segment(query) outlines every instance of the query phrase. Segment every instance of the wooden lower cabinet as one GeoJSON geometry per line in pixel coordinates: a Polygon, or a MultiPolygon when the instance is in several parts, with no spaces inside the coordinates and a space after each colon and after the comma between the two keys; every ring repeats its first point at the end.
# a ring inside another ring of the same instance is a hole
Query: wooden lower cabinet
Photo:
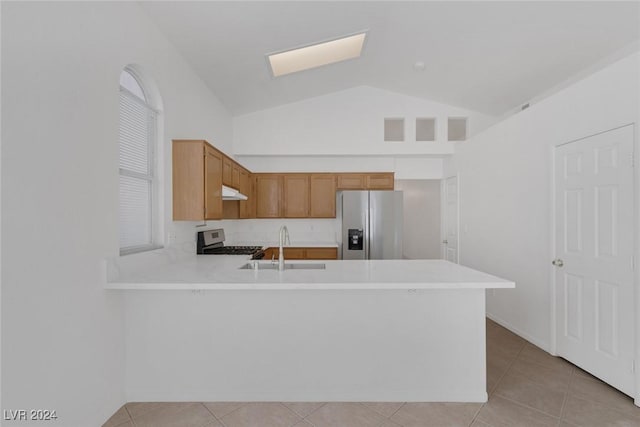
{"type": "Polygon", "coordinates": [[[309,259],[322,260],[324,259],[329,260],[336,260],[338,257],[337,248],[333,247],[316,247],[312,248],[305,248],[305,259],[309,259]]]}
{"type": "MultiPolygon", "coordinates": [[[[284,256],[285,260],[337,260],[337,247],[284,247],[284,256]]],[[[268,261],[272,259],[277,260],[279,256],[279,247],[270,247],[265,250],[265,255],[264,260],[268,261]]]]}

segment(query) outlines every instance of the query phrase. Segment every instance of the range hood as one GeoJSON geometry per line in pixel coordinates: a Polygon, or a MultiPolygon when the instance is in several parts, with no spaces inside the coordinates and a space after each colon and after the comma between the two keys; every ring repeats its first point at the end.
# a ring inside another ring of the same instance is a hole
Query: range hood
{"type": "Polygon", "coordinates": [[[248,198],[247,196],[239,192],[238,190],[222,185],[222,199],[225,200],[247,200],[248,198]]]}

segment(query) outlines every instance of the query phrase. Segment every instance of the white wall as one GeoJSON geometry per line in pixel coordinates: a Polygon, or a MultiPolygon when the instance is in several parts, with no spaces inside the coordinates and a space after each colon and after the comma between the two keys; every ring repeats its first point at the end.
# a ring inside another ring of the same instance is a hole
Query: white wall
{"type": "Polygon", "coordinates": [[[472,111],[366,86],[361,86],[338,92],[240,116],[234,117],[234,154],[243,162],[259,170],[278,168],[281,163],[289,161],[284,156],[313,156],[298,165],[301,170],[334,171],[338,169],[358,171],[376,170],[384,164],[386,169],[397,173],[396,179],[428,179],[441,177],[441,160],[432,158],[453,153],[455,143],[447,142],[447,116],[469,116],[469,132],[473,134],[493,123],[494,118],[472,111]],[[405,117],[405,142],[383,142],[384,117],[405,117]],[[436,142],[415,142],[415,121],[416,117],[436,117],[436,142]],[[255,156],[276,156],[259,158],[255,156]],[[361,156],[379,156],[365,158],[361,156]]]}
{"type": "MultiPolygon", "coordinates": [[[[163,97],[165,123],[163,149],[165,170],[170,172],[170,138],[207,138],[225,151],[231,151],[232,128],[229,114],[135,3],[80,2],[64,3],[2,3],[2,267],[2,409],[40,408],[57,410],[59,426],[100,426],[124,401],[125,342],[124,303],[121,292],[103,290],[102,259],[118,254],[117,212],[118,198],[118,76],[125,65],[135,62],[154,78],[163,97]]],[[[165,210],[170,217],[170,179],[166,179],[165,210]]],[[[192,233],[192,225],[176,231],[192,233]]],[[[27,421],[8,425],[30,425],[27,421]]]]}
{"type": "Polygon", "coordinates": [[[636,53],[623,59],[492,127],[463,144],[458,145],[452,160],[445,162],[445,175],[459,174],[460,196],[460,263],[516,281],[516,289],[496,291],[488,294],[487,307],[488,314],[545,349],[550,345],[550,316],[551,304],[550,285],[551,261],[553,257],[550,226],[552,157],[552,149],[555,145],[638,121],[639,62],[640,54],[636,53]]]}
{"type": "Polygon", "coordinates": [[[443,167],[443,158],[379,156],[298,156],[244,156],[236,156],[243,165],[254,172],[395,172],[395,179],[442,179],[443,167]]]}

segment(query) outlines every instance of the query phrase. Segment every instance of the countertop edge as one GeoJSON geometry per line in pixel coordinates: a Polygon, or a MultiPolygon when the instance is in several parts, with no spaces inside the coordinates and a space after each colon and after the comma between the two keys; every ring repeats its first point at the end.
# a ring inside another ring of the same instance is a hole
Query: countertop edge
{"type": "Polygon", "coordinates": [[[189,290],[193,291],[204,290],[246,290],[250,291],[261,290],[420,290],[443,289],[492,289],[515,288],[515,282],[475,282],[449,283],[445,282],[439,283],[404,283],[400,282],[388,283],[264,283],[257,284],[247,283],[145,283],[123,282],[110,282],[104,288],[108,290],[189,290]]]}

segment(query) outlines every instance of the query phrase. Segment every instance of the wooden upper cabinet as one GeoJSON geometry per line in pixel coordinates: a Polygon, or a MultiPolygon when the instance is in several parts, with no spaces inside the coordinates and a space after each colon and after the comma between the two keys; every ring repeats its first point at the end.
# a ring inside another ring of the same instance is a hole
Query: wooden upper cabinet
{"type": "Polygon", "coordinates": [[[242,169],[237,163],[233,162],[232,167],[232,182],[230,186],[239,190],[240,188],[240,179],[241,169],[242,169]]]}
{"type": "Polygon", "coordinates": [[[360,173],[344,173],[342,174],[338,174],[337,179],[337,189],[342,190],[362,190],[366,188],[365,175],[360,173]]]}
{"type": "Polygon", "coordinates": [[[205,193],[205,215],[204,219],[209,220],[223,218],[222,187],[223,155],[218,151],[207,145],[205,147],[205,162],[204,166],[205,172],[205,183],[204,187],[205,193]]]}
{"type": "Polygon", "coordinates": [[[222,183],[227,186],[240,190],[240,173],[244,168],[230,158],[224,155],[223,162],[222,179],[222,183]]]}
{"type": "Polygon", "coordinates": [[[394,172],[384,172],[382,173],[343,173],[338,175],[337,190],[394,190],[394,172]]]}
{"type": "Polygon", "coordinates": [[[255,211],[256,210],[252,209],[255,198],[253,188],[252,176],[247,170],[241,169],[239,171],[239,191],[248,197],[248,200],[239,202],[239,218],[250,218],[255,217],[255,211]]]}
{"type": "Polygon", "coordinates": [[[173,201],[173,220],[184,220],[195,221],[207,219],[222,219],[222,197],[221,193],[222,163],[223,155],[212,147],[204,140],[174,140],[172,147],[173,201]]]}
{"type": "Polygon", "coordinates": [[[233,180],[232,176],[233,168],[233,161],[229,158],[225,156],[223,158],[222,180],[222,184],[223,184],[227,186],[233,186],[233,180]]]}
{"type": "Polygon", "coordinates": [[[366,189],[373,190],[394,190],[394,173],[373,173],[366,175],[366,189]]]}
{"type": "Polygon", "coordinates": [[[282,201],[282,175],[278,174],[255,174],[255,190],[254,194],[255,200],[256,218],[278,218],[282,217],[281,207],[282,201]]]}
{"type": "Polygon", "coordinates": [[[336,218],[336,174],[310,174],[310,209],[309,216],[313,218],[336,218]]]}
{"type": "Polygon", "coordinates": [[[283,174],[283,216],[287,218],[304,218],[309,217],[310,201],[310,183],[309,174],[283,174]]]}

